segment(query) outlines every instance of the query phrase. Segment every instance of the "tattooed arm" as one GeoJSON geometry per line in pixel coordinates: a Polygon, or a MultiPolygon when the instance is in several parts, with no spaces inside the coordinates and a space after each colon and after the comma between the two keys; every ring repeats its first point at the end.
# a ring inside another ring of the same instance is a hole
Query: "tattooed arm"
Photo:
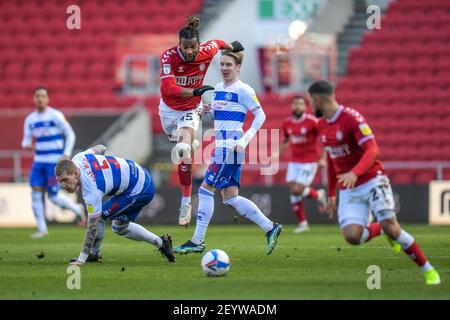
{"type": "Polygon", "coordinates": [[[86,204],[88,215],[88,223],[85,238],[83,245],[82,250],[78,257],[71,260],[71,264],[80,265],[85,263],[95,243],[96,239],[100,233],[101,239],[104,236],[101,234],[102,230],[99,230],[99,225],[104,223],[101,216],[102,210],[102,202],[104,194],[93,185],[90,189],[85,186],[83,189],[83,197],[86,204]]]}
{"type": "Polygon", "coordinates": [[[96,239],[99,227],[100,220],[102,219],[100,215],[95,217],[90,217],[88,220],[88,225],[83,245],[82,250],[78,258],[75,258],[71,260],[71,264],[80,265],[85,263],[88,257],[96,239]]]}

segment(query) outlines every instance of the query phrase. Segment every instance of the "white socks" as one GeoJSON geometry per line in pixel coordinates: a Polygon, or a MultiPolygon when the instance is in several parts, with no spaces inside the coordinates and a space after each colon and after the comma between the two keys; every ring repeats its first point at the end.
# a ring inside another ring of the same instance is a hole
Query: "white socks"
{"type": "Polygon", "coordinates": [[[410,247],[414,242],[414,240],[413,236],[408,233],[404,230],[402,229],[400,234],[398,238],[394,240],[398,243],[399,243],[402,248],[402,249],[406,249],[410,247]]]}
{"type": "Polygon", "coordinates": [[[39,232],[44,233],[48,233],[45,217],[44,207],[43,192],[34,190],[32,190],[32,208],[37,224],[39,232]]]}
{"type": "Polygon", "coordinates": [[[291,194],[290,198],[291,204],[295,204],[302,201],[303,200],[303,196],[299,195],[295,195],[291,194]]]}
{"type": "Polygon", "coordinates": [[[163,243],[162,239],[158,236],[149,231],[142,226],[132,222],[128,222],[130,223],[121,225],[112,224],[112,228],[113,232],[132,240],[139,241],[144,241],[154,245],[159,248],[161,247],[163,243]]]}
{"type": "Polygon", "coordinates": [[[310,193],[310,189],[309,187],[305,187],[303,192],[302,195],[304,197],[308,197],[309,193],[310,193]]]}
{"type": "Polygon", "coordinates": [[[80,218],[82,214],[82,210],[80,206],[72,201],[67,197],[64,195],[60,193],[57,194],[52,196],[49,196],[49,200],[54,204],[62,208],[63,209],[67,209],[73,212],[80,218]]]}
{"type": "Polygon", "coordinates": [[[191,204],[191,197],[182,197],[181,200],[181,206],[182,206],[186,205],[191,204]]]}
{"type": "Polygon", "coordinates": [[[273,222],[268,219],[259,209],[252,201],[238,195],[226,201],[223,203],[232,207],[241,215],[247,218],[255,223],[263,229],[266,233],[273,229],[273,222]]]}
{"type": "Polygon", "coordinates": [[[214,193],[200,186],[198,193],[199,201],[198,209],[196,226],[194,234],[191,240],[193,243],[197,245],[203,242],[205,237],[206,231],[212,217],[214,209],[214,193]]]}

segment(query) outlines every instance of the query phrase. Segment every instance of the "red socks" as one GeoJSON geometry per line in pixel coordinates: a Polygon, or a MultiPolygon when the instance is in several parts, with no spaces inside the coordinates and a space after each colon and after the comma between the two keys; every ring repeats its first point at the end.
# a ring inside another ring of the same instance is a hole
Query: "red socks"
{"type": "Polygon", "coordinates": [[[181,188],[182,196],[185,197],[191,197],[192,191],[192,164],[186,164],[182,161],[178,166],[178,172],[179,180],[181,188]]]}
{"type": "Polygon", "coordinates": [[[318,197],[316,189],[315,189],[311,187],[307,187],[309,191],[308,192],[306,196],[307,197],[308,197],[312,199],[316,200],[318,197]]]}
{"type": "Polygon", "coordinates": [[[302,201],[301,201],[292,205],[294,211],[297,217],[299,223],[305,221],[305,212],[304,205],[302,201]]]}
{"type": "Polygon", "coordinates": [[[373,223],[366,227],[367,231],[368,229],[369,235],[369,236],[366,242],[369,241],[375,237],[381,235],[381,225],[378,223],[373,223]]]}
{"type": "Polygon", "coordinates": [[[422,267],[428,260],[416,242],[415,240],[412,245],[406,249],[402,250],[419,266],[422,267]]]}

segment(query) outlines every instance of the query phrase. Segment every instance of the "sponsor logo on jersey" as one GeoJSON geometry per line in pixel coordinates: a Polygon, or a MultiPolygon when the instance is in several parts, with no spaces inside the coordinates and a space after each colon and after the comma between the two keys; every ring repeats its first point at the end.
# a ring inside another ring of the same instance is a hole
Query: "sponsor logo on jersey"
{"type": "Polygon", "coordinates": [[[327,146],[324,148],[325,150],[329,155],[331,159],[334,159],[346,156],[351,154],[350,152],[350,148],[348,144],[343,144],[345,145],[331,146],[327,146]]]}
{"type": "Polygon", "coordinates": [[[198,75],[194,76],[177,76],[176,79],[176,84],[180,86],[186,86],[197,85],[201,83],[203,81],[204,75],[198,75]]]}
{"type": "Polygon", "coordinates": [[[359,128],[361,132],[364,136],[368,136],[372,134],[371,128],[369,127],[367,123],[364,123],[359,125],[359,128]]]}
{"type": "Polygon", "coordinates": [[[307,142],[307,138],[303,135],[291,135],[290,138],[291,143],[296,144],[305,143],[307,142]]]}
{"type": "Polygon", "coordinates": [[[163,73],[167,75],[168,73],[169,75],[171,71],[171,67],[170,64],[163,64],[163,73]]]}

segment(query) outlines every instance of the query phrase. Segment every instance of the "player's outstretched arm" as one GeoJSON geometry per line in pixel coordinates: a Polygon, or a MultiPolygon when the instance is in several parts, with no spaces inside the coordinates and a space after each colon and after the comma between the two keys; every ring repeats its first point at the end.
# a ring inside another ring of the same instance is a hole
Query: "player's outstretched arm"
{"type": "Polygon", "coordinates": [[[81,265],[85,263],[94,244],[97,234],[99,226],[99,222],[101,218],[101,214],[97,216],[89,217],[88,221],[88,225],[82,250],[78,258],[75,258],[70,261],[70,264],[77,265],[81,265]]]}

